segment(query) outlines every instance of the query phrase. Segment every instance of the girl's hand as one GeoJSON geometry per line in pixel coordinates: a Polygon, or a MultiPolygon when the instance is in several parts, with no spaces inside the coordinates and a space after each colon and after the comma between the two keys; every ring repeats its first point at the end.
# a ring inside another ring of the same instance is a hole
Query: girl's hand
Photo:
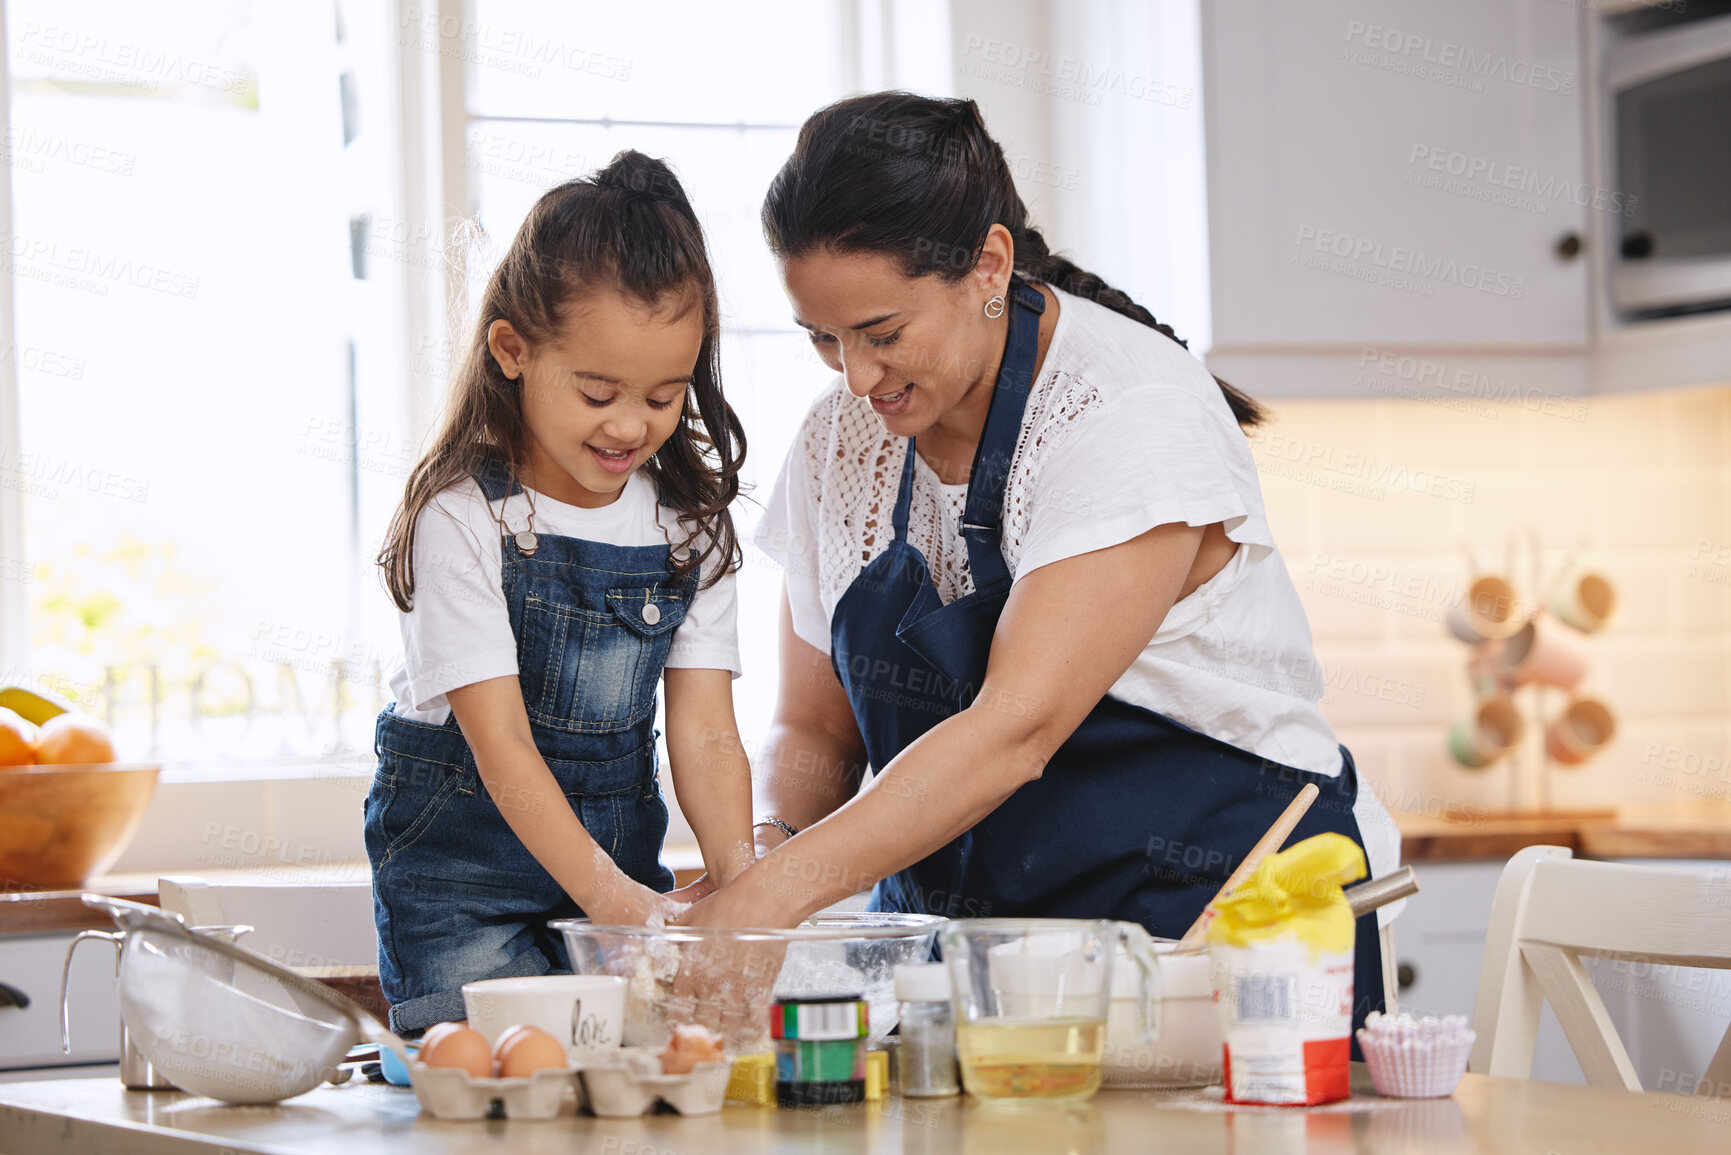
{"type": "Polygon", "coordinates": [[[687,905],[670,895],[661,894],[633,880],[615,868],[613,874],[600,882],[597,888],[601,893],[579,903],[593,923],[600,925],[667,925],[676,922],[687,911],[687,905]]]}

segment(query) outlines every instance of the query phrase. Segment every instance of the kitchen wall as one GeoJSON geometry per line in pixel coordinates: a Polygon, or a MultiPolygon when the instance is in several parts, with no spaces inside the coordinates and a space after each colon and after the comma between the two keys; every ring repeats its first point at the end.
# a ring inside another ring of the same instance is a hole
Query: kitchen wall
{"type": "MultiPolygon", "coordinates": [[[[1464,770],[1446,753],[1446,727],[1468,711],[1472,696],[1463,671],[1468,649],[1447,634],[1442,620],[1469,578],[1469,550],[1487,570],[1507,573],[1527,600],[1538,596],[1529,547],[1536,533],[1546,581],[1552,579],[1573,549],[1614,581],[1621,599],[1617,618],[1587,642],[1592,664],[1582,689],[1606,700],[1621,720],[1616,744],[1582,767],[1552,772],[1553,807],[1586,810],[1629,801],[1672,803],[1731,800],[1731,404],[1731,387],[1589,398],[1523,393],[1467,383],[1458,391],[1422,388],[1366,352],[1367,369],[1389,401],[1279,401],[1272,421],[1254,440],[1270,522],[1307,611],[1327,684],[1323,709],[1391,809],[1508,808],[1511,766],[1464,770]]],[[[1526,757],[1538,781],[1539,741],[1531,725],[1526,757]]],[[[1549,690],[1545,716],[1561,707],[1562,693],[1549,690]]],[[[1517,697],[1531,713],[1531,690],[1517,697]]]]}

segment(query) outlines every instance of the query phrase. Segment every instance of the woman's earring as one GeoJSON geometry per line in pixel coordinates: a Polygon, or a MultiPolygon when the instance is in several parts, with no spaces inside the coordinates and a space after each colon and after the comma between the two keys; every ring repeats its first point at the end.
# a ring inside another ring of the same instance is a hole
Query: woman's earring
{"type": "Polygon", "coordinates": [[[984,306],[985,317],[996,319],[1004,313],[1006,304],[1004,295],[1000,294],[989,299],[984,306]]]}

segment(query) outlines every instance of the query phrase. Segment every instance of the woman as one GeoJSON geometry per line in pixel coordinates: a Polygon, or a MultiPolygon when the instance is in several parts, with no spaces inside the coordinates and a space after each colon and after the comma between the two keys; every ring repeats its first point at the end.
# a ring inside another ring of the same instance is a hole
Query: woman
{"type": "MultiPolygon", "coordinates": [[[[1172,332],[1124,295],[1046,248],[974,103],[885,92],[846,100],[813,114],[767,195],[761,217],[797,321],[839,380],[813,404],[770,499],[757,543],[786,567],[778,709],[758,762],[759,862],[686,915],[701,925],[788,925],[871,884],[877,907],[960,916],[1108,917],[1138,921],[1156,935],[1180,936],[1237,863],[1306,782],[1323,791],[1293,837],[1334,829],[1364,844],[1376,875],[1398,864],[1398,835],[1316,706],[1322,688],[1303,611],[1264,518],[1255,465],[1243,429],[1263,419],[1257,404],[1211,377],[1172,332]]],[[[1360,925],[1355,1019],[1382,1004],[1376,923],[1360,925]]]]}

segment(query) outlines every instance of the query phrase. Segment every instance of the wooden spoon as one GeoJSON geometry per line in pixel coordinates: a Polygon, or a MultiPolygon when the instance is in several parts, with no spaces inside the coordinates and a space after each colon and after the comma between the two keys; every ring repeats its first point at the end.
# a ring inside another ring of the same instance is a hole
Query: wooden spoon
{"type": "Polygon", "coordinates": [[[1279,850],[1319,794],[1316,783],[1309,783],[1302,788],[1285,810],[1257,842],[1180,940],[1180,946],[1194,943],[1201,939],[1207,922],[1207,912],[1214,902],[1229,894],[1247,878],[1267,855],[1279,850]]]}

